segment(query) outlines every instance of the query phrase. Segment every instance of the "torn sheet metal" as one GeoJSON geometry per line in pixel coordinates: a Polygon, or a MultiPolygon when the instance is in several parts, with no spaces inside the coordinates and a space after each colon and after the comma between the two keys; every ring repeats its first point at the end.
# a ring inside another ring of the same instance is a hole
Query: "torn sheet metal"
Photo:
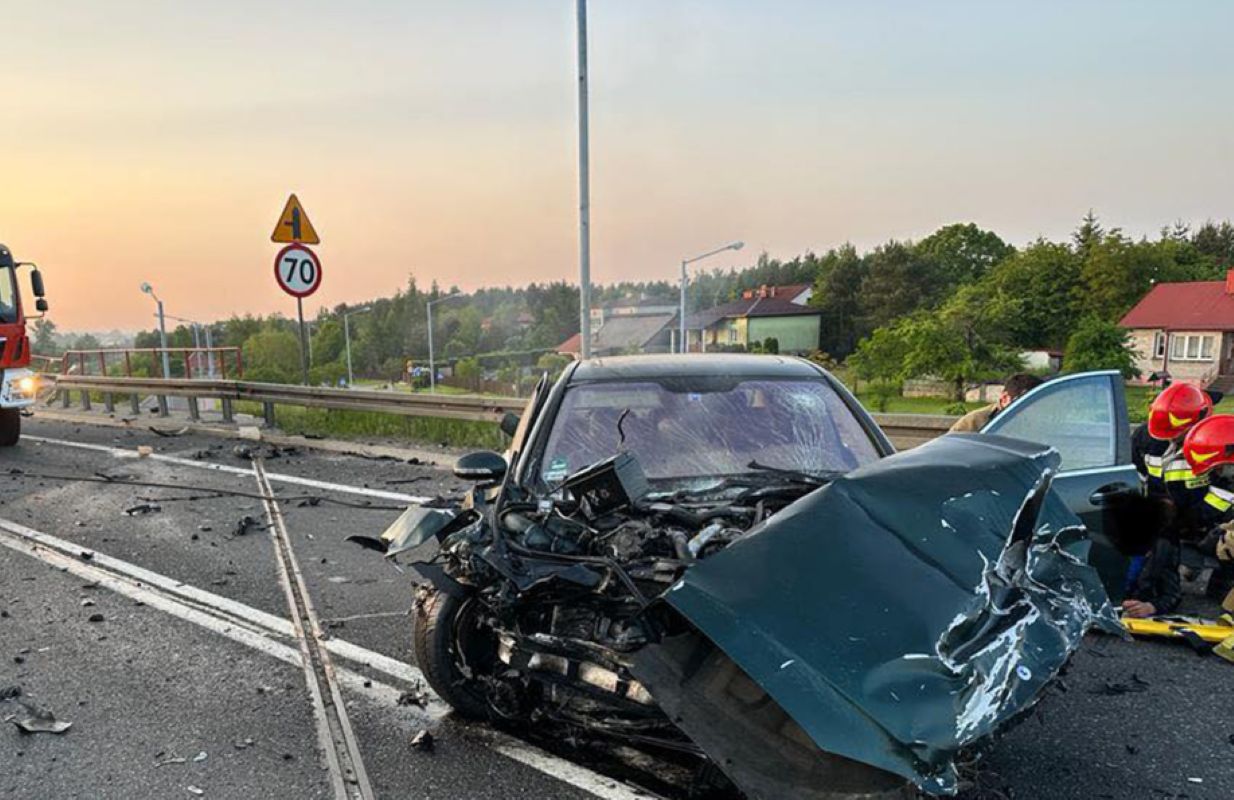
{"type": "Polygon", "coordinates": [[[431,539],[459,515],[458,510],[433,508],[416,505],[408,507],[383,533],[380,538],[387,543],[386,556],[392,557],[425,543],[431,539]]]}
{"type": "Polygon", "coordinates": [[[901,775],[932,793],[955,791],[954,754],[1030,707],[1074,651],[1085,631],[1095,624],[1113,632],[1120,628],[1096,572],[1085,563],[1089,543],[1080,522],[1048,487],[1060,460],[1053,450],[1007,438],[949,436],[860,469],[799,500],[737,542],[687,571],[664,597],[778,703],[820,749],[901,775]]]}

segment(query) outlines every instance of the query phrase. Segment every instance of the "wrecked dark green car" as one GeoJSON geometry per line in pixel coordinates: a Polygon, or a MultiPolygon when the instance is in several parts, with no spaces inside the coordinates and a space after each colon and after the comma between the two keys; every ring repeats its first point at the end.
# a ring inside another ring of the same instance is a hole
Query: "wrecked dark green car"
{"type": "Polygon", "coordinates": [[[508,456],[478,453],[460,460],[456,471],[480,484],[457,508],[411,508],[385,536],[390,555],[410,560],[423,580],[416,604],[415,647],[418,663],[434,689],[463,715],[606,739],[696,766],[697,794],[737,790],[748,798],[904,797],[912,786],[941,795],[956,789],[956,752],[983,741],[1034,705],[1092,626],[1116,626],[1105,590],[1087,560],[1090,543],[1083,525],[1051,485],[1060,465],[1055,449],[995,435],[948,436],[899,455],[844,387],[809,361],[775,357],[706,355],[601,359],[573,365],[552,388],[542,385],[516,427],[508,456]]]}

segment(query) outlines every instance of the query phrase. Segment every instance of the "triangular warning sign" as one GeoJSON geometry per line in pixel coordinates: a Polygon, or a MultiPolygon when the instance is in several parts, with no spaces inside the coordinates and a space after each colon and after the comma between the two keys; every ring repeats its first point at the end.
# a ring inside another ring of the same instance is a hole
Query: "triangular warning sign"
{"type": "Polygon", "coordinates": [[[274,243],[293,243],[320,244],[320,239],[306,213],[293,192],[289,197],[271,238],[274,243]]]}

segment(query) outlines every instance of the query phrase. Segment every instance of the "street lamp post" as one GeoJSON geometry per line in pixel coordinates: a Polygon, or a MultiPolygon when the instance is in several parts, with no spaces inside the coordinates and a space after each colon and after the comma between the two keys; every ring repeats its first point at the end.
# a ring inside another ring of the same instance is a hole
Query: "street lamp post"
{"type": "Polygon", "coordinates": [[[744,248],[744,242],[736,241],[721,247],[691,258],[683,259],[681,263],[680,281],[679,334],[678,353],[687,353],[686,302],[687,280],[688,280],[687,267],[691,264],[726,251],[736,251],[744,248]]]}
{"type": "Polygon", "coordinates": [[[348,389],[352,388],[354,381],[350,340],[350,332],[349,319],[351,315],[365,313],[371,310],[368,306],[343,312],[343,317],[345,333],[345,346],[347,370],[348,389]]]}
{"type": "Polygon", "coordinates": [[[433,336],[433,327],[432,308],[434,304],[464,296],[456,292],[436,299],[432,300],[426,302],[427,315],[428,339],[430,368],[430,392],[435,394],[435,362],[433,336]]]}
{"type": "Polygon", "coordinates": [[[590,300],[591,296],[590,275],[589,132],[587,45],[587,0],[577,0],[577,58],[579,149],[579,259],[580,281],[580,359],[590,358],[591,346],[590,300]]]}
{"type": "Polygon", "coordinates": [[[196,361],[200,366],[200,354],[202,333],[204,329],[205,347],[207,354],[207,374],[212,380],[215,376],[216,371],[213,354],[212,334],[211,325],[204,325],[198,321],[167,314],[166,318],[191,325],[193,330],[196,361]]]}
{"type": "Polygon", "coordinates": [[[168,345],[165,322],[163,302],[157,296],[154,292],[153,287],[147,282],[143,282],[140,287],[142,292],[151,296],[156,302],[160,334],[160,345],[162,353],[162,366],[164,378],[170,378],[170,366],[169,357],[167,349],[168,345]]]}

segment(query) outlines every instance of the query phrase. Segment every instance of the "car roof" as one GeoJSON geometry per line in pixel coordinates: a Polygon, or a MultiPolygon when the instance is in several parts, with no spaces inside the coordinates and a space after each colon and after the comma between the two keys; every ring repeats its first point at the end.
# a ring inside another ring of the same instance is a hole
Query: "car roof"
{"type": "Polygon", "coordinates": [[[630,381],[644,379],[653,380],[661,378],[721,375],[745,378],[803,378],[818,379],[821,375],[820,370],[811,363],[798,358],[785,356],[719,353],[704,354],[663,354],[604,357],[581,361],[569,379],[571,384],[598,381],[630,381]]]}

